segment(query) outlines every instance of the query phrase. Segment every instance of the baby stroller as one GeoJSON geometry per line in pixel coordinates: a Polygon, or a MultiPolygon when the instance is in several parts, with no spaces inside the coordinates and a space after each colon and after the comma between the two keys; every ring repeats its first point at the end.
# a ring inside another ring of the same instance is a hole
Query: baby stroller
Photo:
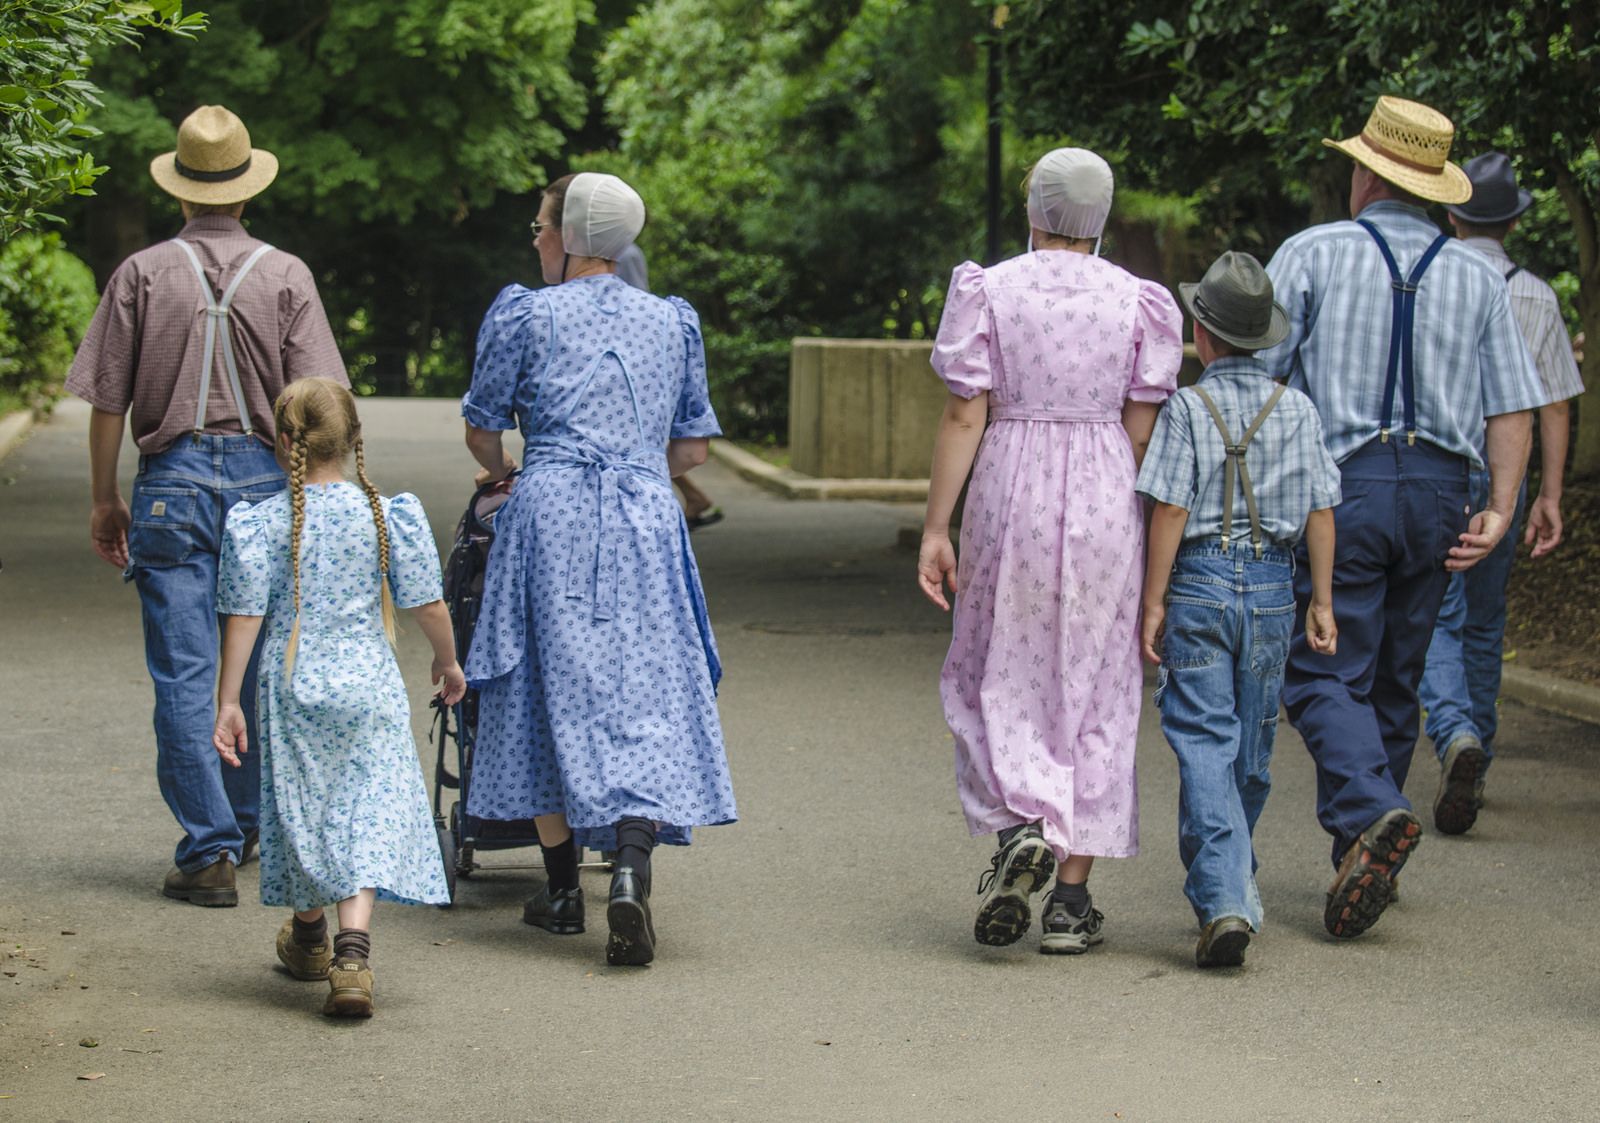
{"type": "MultiPolygon", "coordinates": [[[[532,819],[511,821],[480,819],[465,812],[470,790],[479,700],[477,691],[469,688],[461,701],[450,706],[434,699],[435,714],[431,738],[437,748],[433,811],[452,904],[456,898],[458,878],[469,878],[478,868],[509,869],[542,868],[542,864],[479,866],[477,852],[535,846],[539,839],[532,819]],[[446,813],[443,806],[447,790],[460,792],[446,813]]],[[[465,664],[479,615],[495,517],[510,496],[516,472],[504,479],[477,488],[460,520],[443,575],[444,597],[452,622],[458,656],[465,664]]]]}

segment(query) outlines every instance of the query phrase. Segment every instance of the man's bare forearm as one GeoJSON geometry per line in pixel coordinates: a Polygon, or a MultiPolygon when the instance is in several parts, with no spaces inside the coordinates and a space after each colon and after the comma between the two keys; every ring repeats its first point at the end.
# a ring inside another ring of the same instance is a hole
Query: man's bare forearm
{"type": "Polygon", "coordinates": [[[1485,440],[1487,464],[1490,478],[1490,491],[1488,509],[1499,515],[1508,524],[1514,512],[1518,493],[1526,471],[1531,443],[1531,416],[1527,410],[1493,416],[1487,419],[1485,440]]]}
{"type": "Polygon", "coordinates": [[[1539,411],[1541,458],[1540,495],[1552,500],[1560,500],[1563,491],[1564,472],[1570,437],[1569,412],[1569,401],[1559,401],[1542,407],[1539,411]]]}
{"type": "Polygon", "coordinates": [[[120,495],[118,480],[118,463],[125,422],[123,414],[115,414],[95,408],[91,413],[89,442],[90,448],[92,501],[98,504],[115,502],[120,495]]]}

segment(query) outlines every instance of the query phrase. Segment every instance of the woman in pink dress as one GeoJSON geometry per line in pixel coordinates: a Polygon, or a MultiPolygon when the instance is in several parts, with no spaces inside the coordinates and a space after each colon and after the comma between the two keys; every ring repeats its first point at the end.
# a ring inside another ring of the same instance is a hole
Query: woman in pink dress
{"type": "Polygon", "coordinates": [[[1079,954],[1102,939],[1102,914],[1092,906],[1086,883],[1095,856],[1130,857],[1138,848],[1134,757],[1142,688],[1138,638],[1144,528],[1134,480],[1160,405],[1174,391],[1182,353],[1180,311],[1164,286],[1137,278],[1096,255],[1112,194],[1112,172],[1101,158],[1083,149],[1057,149],[1039,161],[1029,178],[1030,252],[986,269],[968,261],[955,268],[931,363],[950,391],[935,450],[918,579],[927,597],[946,610],[945,583],[955,598],[954,633],[940,682],[944,710],[955,740],[959,795],[972,834],[997,832],[999,847],[979,885],[978,942],[1005,946],[1021,939],[1030,924],[1029,898],[1057,878],[1042,916],[1042,953],[1079,954]],[[962,525],[959,569],[948,531],[952,510],[970,469],[971,482],[962,525]]]}

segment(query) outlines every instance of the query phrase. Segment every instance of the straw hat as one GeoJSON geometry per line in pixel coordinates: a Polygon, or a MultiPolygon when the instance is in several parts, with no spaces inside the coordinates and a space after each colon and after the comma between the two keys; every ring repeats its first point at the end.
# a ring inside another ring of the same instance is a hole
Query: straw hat
{"type": "Polygon", "coordinates": [[[1444,115],[1420,103],[1389,96],[1380,97],[1360,135],[1340,142],[1324,138],[1322,143],[1343,152],[1385,180],[1423,199],[1448,204],[1462,204],[1472,197],[1472,185],[1465,172],[1447,160],[1454,135],[1453,123],[1444,115]]]}
{"type": "Polygon", "coordinates": [[[178,129],[176,150],[155,157],[150,164],[150,175],[161,189],[181,200],[199,204],[228,205],[246,201],[265,189],[278,174],[278,160],[271,152],[251,147],[249,134],[241,119],[222,106],[201,106],[184,119],[178,129]]]}

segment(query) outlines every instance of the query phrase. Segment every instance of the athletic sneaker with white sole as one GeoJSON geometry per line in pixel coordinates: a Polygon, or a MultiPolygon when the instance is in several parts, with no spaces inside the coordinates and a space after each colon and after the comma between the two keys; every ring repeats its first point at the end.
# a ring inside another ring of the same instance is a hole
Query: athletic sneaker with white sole
{"type": "Polygon", "coordinates": [[[1066,905],[1052,896],[1041,917],[1042,925],[1041,954],[1075,955],[1085,953],[1090,946],[1103,942],[1103,914],[1091,905],[1087,913],[1081,916],[1073,914],[1066,905]]]}
{"type": "Polygon", "coordinates": [[[975,941],[988,946],[1007,946],[1021,939],[1031,923],[1029,898],[1053,882],[1056,864],[1055,857],[1036,825],[1028,824],[998,849],[991,860],[991,868],[980,877],[978,892],[983,898],[974,927],[975,941]]]}

